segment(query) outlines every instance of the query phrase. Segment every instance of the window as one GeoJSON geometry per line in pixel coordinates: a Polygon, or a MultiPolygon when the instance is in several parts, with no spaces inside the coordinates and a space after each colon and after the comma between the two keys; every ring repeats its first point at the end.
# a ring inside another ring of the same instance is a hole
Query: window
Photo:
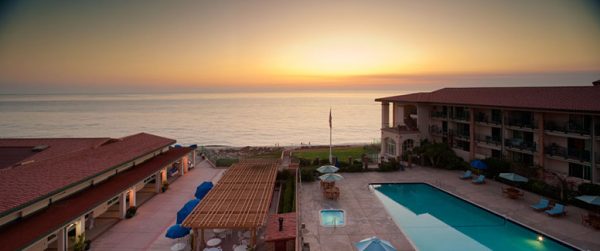
{"type": "Polygon", "coordinates": [[[402,147],[402,149],[403,153],[408,151],[412,150],[414,145],[414,141],[411,139],[407,139],[407,140],[403,142],[402,147]]]}
{"type": "Polygon", "coordinates": [[[396,144],[394,140],[392,139],[387,139],[387,144],[386,151],[387,149],[386,153],[390,155],[396,155],[396,144]]]}
{"type": "Polygon", "coordinates": [[[573,163],[569,163],[569,176],[589,180],[591,179],[591,167],[573,163]]]}

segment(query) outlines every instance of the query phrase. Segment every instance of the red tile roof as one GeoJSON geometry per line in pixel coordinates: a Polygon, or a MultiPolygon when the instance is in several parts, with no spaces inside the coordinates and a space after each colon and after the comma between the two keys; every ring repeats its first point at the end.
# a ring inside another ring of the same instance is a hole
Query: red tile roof
{"type": "Polygon", "coordinates": [[[190,152],[192,148],[174,148],[166,152],[108,179],[107,180],[58,202],[52,204],[46,208],[32,215],[16,221],[0,228],[0,250],[19,250],[48,235],[55,231],[60,227],[71,222],[84,213],[89,211],[137,183],[141,181],[164,167],[174,162],[190,152]]]}
{"type": "Polygon", "coordinates": [[[279,214],[275,214],[269,215],[266,228],[265,235],[265,241],[287,240],[296,238],[297,232],[297,216],[295,211],[291,213],[279,214]],[[280,217],[284,218],[283,225],[283,231],[279,231],[279,224],[278,220],[280,217]]]}
{"type": "Polygon", "coordinates": [[[110,138],[7,138],[3,139],[0,139],[0,153],[3,157],[2,160],[6,160],[6,164],[0,166],[0,168],[7,167],[20,162],[32,161],[40,161],[66,155],[66,154],[79,151],[98,147],[102,144],[110,140],[110,138]],[[47,146],[47,148],[38,152],[34,152],[33,148],[37,146],[47,146]],[[14,151],[10,151],[18,148],[21,150],[19,155],[24,156],[24,158],[17,158],[17,155],[14,155],[14,151]]]}
{"type": "MultiPolygon", "coordinates": [[[[92,145],[96,147],[84,149],[77,147],[78,151],[68,151],[64,155],[47,158],[28,164],[0,170],[0,216],[57,193],[69,186],[77,184],[118,166],[164,147],[174,144],[175,140],[144,133],[140,133],[117,140],[104,141],[101,145],[97,145],[101,140],[87,142],[88,146],[92,145]]],[[[61,148],[69,148],[65,146],[61,148]]]]}
{"type": "Polygon", "coordinates": [[[532,109],[573,111],[600,112],[600,86],[574,86],[570,87],[495,87],[473,88],[445,88],[431,92],[423,93],[415,93],[404,95],[379,98],[374,101],[429,103],[484,106],[532,109]]]}

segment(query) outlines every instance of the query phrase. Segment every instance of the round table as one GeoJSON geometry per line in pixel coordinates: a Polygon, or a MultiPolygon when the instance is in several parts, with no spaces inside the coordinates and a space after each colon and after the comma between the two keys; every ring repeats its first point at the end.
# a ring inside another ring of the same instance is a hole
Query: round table
{"type": "Polygon", "coordinates": [[[185,249],[186,245],[185,243],[178,243],[174,244],[171,248],[170,247],[171,251],[181,251],[185,249]]]}
{"type": "Polygon", "coordinates": [[[220,244],[221,244],[222,240],[218,238],[214,238],[209,240],[205,243],[209,246],[216,246],[220,244]]]}

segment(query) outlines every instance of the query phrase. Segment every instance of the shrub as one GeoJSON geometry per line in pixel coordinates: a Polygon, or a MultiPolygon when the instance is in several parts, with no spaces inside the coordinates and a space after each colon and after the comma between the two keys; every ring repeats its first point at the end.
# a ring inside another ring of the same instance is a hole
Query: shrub
{"type": "Polygon", "coordinates": [[[217,167],[227,167],[231,166],[231,165],[239,162],[239,159],[231,158],[220,158],[222,159],[217,159],[215,164],[216,164],[217,167]]]}
{"type": "Polygon", "coordinates": [[[491,157],[483,160],[484,163],[487,164],[488,168],[484,170],[483,169],[484,176],[485,175],[490,178],[495,177],[500,173],[505,172],[510,172],[511,163],[501,159],[491,157]]]}
{"type": "Polygon", "coordinates": [[[357,161],[353,161],[352,165],[350,165],[344,162],[346,166],[341,166],[340,164],[340,168],[339,172],[361,172],[365,171],[362,166],[362,162],[357,161]]]}
{"type": "Polygon", "coordinates": [[[583,183],[578,186],[578,190],[581,195],[595,195],[600,196],[600,185],[596,184],[588,183],[583,183]]]}
{"type": "Polygon", "coordinates": [[[284,213],[293,212],[295,208],[295,178],[293,175],[288,177],[284,186],[283,195],[280,208],[279,213],[284,213]]]}
{"type": "Polygon", "coordinates": [[[312,167],[304,167],[300,169],[301,182],[311,182],[315,180],[315,174],[316,168],[312,167]]]}
{"type": "Polygon", "coordinates": [[[298,162],[300,167],[310,166],[311,164],[311,160],[303,158],[298,158],[298,162]]]}
{"type": "Polygon", "coordinates": [[[383,172],[396,171],[400,169],[400,163],[398,162],[394,159],[390,159],[386,162],[383,162],[379,164],[379,171],[383,172]]]}

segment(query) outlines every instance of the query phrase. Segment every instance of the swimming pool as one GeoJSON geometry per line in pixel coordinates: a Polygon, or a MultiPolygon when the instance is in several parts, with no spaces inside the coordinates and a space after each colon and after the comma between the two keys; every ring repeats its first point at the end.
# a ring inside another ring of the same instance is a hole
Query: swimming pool
{"type": "Polygon", "coordinates": [[[345,214],[344,210],[338,209],[326,209],[320,211],[321,224],[322,226],[331,227],[340,227],[345,225],[345,214]]]}
{"type": "Polygon", "coordinates": [[[405,184],[372,184],[376,194],[396,223],[419,250],[578,250],[575,248],[567,245],[518,224],[427,184],[421,183],[407,183],[405,184]]]}

